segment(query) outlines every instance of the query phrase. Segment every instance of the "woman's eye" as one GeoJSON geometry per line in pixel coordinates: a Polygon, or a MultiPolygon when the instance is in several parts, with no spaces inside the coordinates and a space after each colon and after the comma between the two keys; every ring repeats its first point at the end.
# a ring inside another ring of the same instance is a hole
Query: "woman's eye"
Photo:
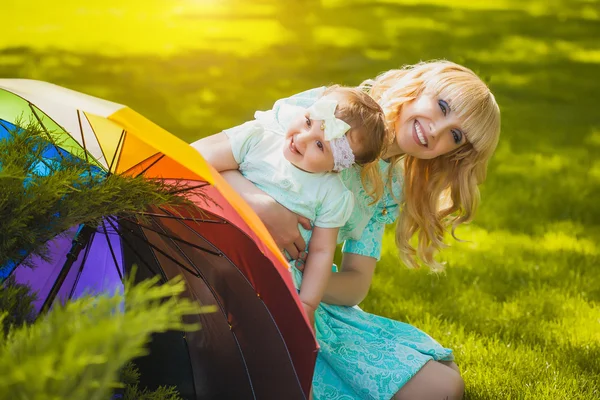
{"type": "Polygon", "coordinates": [[[322,151],[323,151],[324,147],[323,148],[323,143],[320,141],[316,141],[316,144],[318,148],[322,151]]]}
{"type": "Polygon", "coordinates": [[[459,144],[462,140],[463,135],[461,131],[456,129],[452,129],[454,130],[451,130],[454,140],[456,144],[459,144]]]}
{"type": "Polygon", "coordinates": [[[309,119],[311,118],[305,117],[306,123],[307,126],[310,127],[312,126],[312,121],[309,119]]]}
{"type": "Polygon", "coordinates": [[[449,108],[448,104],[443,100],[439,100],[438,103],[439,106],[444,116],[446,116],[448,112],[449,108]]]}

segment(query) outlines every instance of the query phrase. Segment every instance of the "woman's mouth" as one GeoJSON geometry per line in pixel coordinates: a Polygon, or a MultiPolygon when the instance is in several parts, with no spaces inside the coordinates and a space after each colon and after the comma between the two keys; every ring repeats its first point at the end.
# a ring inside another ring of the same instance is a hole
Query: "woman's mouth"
{"type": "Polygon", "coordinates": [[[425,137],[422,127],[419,122],[415,119],[413,126],[413,138],[417,144],[426,147],[428,146],[428,143],[425,137]]]}

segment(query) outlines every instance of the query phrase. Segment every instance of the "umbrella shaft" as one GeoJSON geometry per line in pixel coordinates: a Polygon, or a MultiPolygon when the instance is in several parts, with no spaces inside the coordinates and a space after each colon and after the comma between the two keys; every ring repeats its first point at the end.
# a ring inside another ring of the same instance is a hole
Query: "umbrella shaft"
{"type": "Polygon", "coordinates": [[[78,231],[72,241],[72,246],[67,255],[66,256],[66,260],[53,285],[41,309],[40,313],[44,313],[47,312],[54,301],[68,274],[73,264],[77,259],[81,251],[88,244],[94,230],[91,226],[83,225],[78,231]]]}

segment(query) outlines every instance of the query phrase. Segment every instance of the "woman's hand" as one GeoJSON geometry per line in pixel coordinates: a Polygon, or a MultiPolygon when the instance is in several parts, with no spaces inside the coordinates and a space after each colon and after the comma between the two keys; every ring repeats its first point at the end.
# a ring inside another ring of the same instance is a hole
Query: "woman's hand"
{"type": "Polygon", "coordinates": [[[226,171],[221,174],[227,182],[238,192],[257,214],[268,230],[279,247],[284,250],[294,259],[306,257],[306,244],[299,231],[298,224],[309,230],[312,228],[309,220],[289,210],[278,203],[271,197],[258,188],[251,182],[244,178],[238,170],[226,171]]]}

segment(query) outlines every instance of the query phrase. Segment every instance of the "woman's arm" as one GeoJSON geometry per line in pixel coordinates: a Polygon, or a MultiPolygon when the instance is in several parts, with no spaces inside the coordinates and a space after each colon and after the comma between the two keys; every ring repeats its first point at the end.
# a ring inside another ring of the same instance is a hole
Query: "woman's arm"
{"type": "Polygon", "coordinates": [[[327,228],[315,227],[309,244],[308,255],[306,262],[305,272],[302,279],[299,296],[302,302],[311,322],[314,322],[314,312],[321,301],[330,276],[332,275],[331,268],[336,246],[336,242],[339,228],[327,228]]]}
{"type": "Polygon", "coordinates": [[[302,254],[306,248],[306,244],[299,231],[298,223],[308,230],[312,229],[311,223],[309,219],[292,212],[277,202],[270,196],[258,188],[251,182],[241,175],[239,171],[230,170],[222,173],[223,178],[235,189],[256,213],[263,222],[276,243],[280,248],[286,250],[292,259],[305,258],[306,253],[302,254]]]}
{"type": "Polygon", "coordinates": [[[341,271],[331,275],[328,285],[325,290],[322,301],[326,303],[335,305],[352,306],[359,304],[365,298],[368,293],[372,280],[377,260],[374,258],[352,253],[344,253],[342,258],[341,271]]]}
{"type": "Polygon", "coordinates": [[[343,255],[340,272],[333,273],[323,296],[323,302],[335,305],[352,306],[359,304],[366,296],[371,284],[376,264],[379,258],[381,251],[381,245],[385,228],[385,223],[381,221],[380,222],[375,214],[369,222],[363,232],[360,240],[347,240],[344,245],[343,251],[343,255]]]}

